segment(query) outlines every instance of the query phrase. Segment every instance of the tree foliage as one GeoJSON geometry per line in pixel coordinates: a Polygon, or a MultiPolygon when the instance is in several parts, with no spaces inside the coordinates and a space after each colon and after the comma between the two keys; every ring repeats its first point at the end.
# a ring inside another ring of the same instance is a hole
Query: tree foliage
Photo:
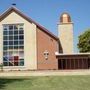
{"type": "Polygon", "coordinates": [[[79,52],[90,52],[90,29],[87,30],[82,34],[78,37],[79,41],[77,45],[79,50],[79,52]]]}

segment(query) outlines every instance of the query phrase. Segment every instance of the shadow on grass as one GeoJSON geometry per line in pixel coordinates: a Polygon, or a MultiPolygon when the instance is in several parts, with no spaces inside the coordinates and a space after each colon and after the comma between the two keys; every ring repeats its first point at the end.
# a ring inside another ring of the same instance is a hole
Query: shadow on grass
{"type": "Polygon", "coordinates": [[[4,89],[8,83],[9,84],[15,82],[21,82],[26,79],[20,79],[14,78],[16,79],[8,78],[0,78],[0,90],[4,89]]]}

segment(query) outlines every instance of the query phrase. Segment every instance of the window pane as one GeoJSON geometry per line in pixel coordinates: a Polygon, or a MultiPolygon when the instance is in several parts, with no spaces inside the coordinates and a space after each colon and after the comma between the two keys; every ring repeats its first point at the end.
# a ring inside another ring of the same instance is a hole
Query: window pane
{"type": "Polygon", "coordinates": [[[14,62],[10,61],[9,62],[9,66],[14,66],[14,62]]]}
{"type": "Polygon", "coordinates": [[[4,40],[8,40],[8,36],[4,36],[3,38],[4,40]]]}
{"type": "Polygon", "coordinates": [[[13,46],[9,46],[9,49],[13,49],[13,46]]]}
{"type": "Polygon", "coordinates": [[[3,58],[4,62],[7,62],[8,61],[4,56],[3,58]]]}
{"type": "Polygon", "coordinates": [[[9,47],[5,46],[4,45],[3,50],[7,50],[8,48],[9,47]]]}
{"type": "Polygon", "coordinates": [[[14,31],[14,34],[18,34],[18,31],[14,31]]]}
{"type": "Polygon", "coordinates": [[[19,59],[19,61],[24,61],[24,59],[19,59]]]}
{"type": "Polygon", "coordinates": [[[8,52],[3,52],[4,57],[5,56],[8,56],[8,52]]]}
{"type": "Polygon", "coordinates": [[[8,30],[8,26],[6,25],[4,25],[3,28],[4,30],[8,30]]]}
{"type": "Polygon", "coordinates": [[[10,25],[9,28],[9,30],[13,30],[13,25],[10,25]]]}
{"type": "Polygon", "coordinates": [[[14,30],[18,30],[18,25],[14,25],[14,30]]]}
{"type": "Polygon", "coordinates": [[[8,45],[8,41],[4,41],[4,45],[8,45]]]}
{"type": "Polygon", "coordinates": [[[20,66],[24,66],[24,60],[20,60],[19,64],[20,66]]]}
{"type": "Polygon", "coordinates": [[[3,62],[4,66],[8,66],[8,62],[3,62]]]}
{"type": "Polygon", "coordinates": [[[23,30],[23,24],[22,24],[20,25],[19,26],[19,30],[23,30]]]}
{"type": "Polygon", "coordinates": [[[9,40],[13,40],[13,36],[9,36],[9,40]]]}
{"type": "Polygon", "coordinates": [[[18,66],[18,62],[14,62],[14,66],[18,66]]]}
{"type": "Polygon", "coordinates": [[[19,46],[19,49],[24,49],[24,46],[19,46]]]}
{"type": "Polygon", "coordinates": [[[8,57],[3,57],[4,61],[8,61],[8,57]]]}
{"type": "Polygon", "coordinates": [[[18,49],[18,46],[14,46],[14,49],[18,49]]]}
{"type": "Polygon", "coordinates": [[[19,39],[24,39],[24,37],[25,36],[21,35],[20,34],[19,39]]]}
{"type": "Polygon", "coordinates": [[[19,34],[24,34],[24,31],[23,30],[19,30],[19,34]]]}
{"type": "Polygon", "coordinates": [[[19,51],[19,55],[21,59],[24,55],[24,51],[19,51]]]}
{"type": "Polygon", "coordinates": [[[18,45],[18,41],[14,41],[14,45],[18,45]]]}
{"type": "Polygon", "coordinates": [[[18,56],[18,51],[17,50],[13,52],[14,57],[15,56],[18,56]]]}
{"type": "Polygon", "coordinates": [[[14,56],[14,62],[18,62],[19,58],[19,56],[14,56]]]}
{"type": "Polygon", "coordinates": [[[19,44],[22,45],[24,44],[24,41],[19,41],[19,44]]]}
{"type": "Polygon", "coordinates": [[[4,31],[4,35],[8,35],[8,31],[4,31]]]}
{"type": "Polygon", "coordinates": [[[14,36],[14,40],[18,40],[18,36],[14,36]]]}
{"type": "Polygon", "coordinates": [[[19,54],[23,54],[25,52],[23,51],[19,51],[19,54]]]}
{"type": "Polygon", "coordinates": [[[12,58],[13,52],[14,51],[9,51],[9,59],[12,59],[13,57],[12,58]]]}
{"type": "Polygon", "coordinates": [[[9,35],[13,35],[13,31],[9,31],[9,35]]]}
{"type": "Polygon", "coordinates": [[[10,62],[14,62],[14,57],[10,55],[9,58],[9,60],[10,62]]]}
{"type": "Polygon", "coordinates": [[[13,45],[13,41],[9,41],[9,45],[13,45]]]}

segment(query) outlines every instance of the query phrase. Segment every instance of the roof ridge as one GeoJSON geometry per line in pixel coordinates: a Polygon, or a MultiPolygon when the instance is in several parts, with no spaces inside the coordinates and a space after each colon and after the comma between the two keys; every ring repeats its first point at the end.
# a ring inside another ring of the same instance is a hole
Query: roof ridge
{"type": "Polygon", "coordinates": [[[11,11],[13,10],[17,13],[28,21],[32,23],[36,24],[36,26],[37,26],[47,33],[48,34],[52,36],[57,40],[58,40],[58,37],[51,32],[43,26],[39,24],[26,15],[24,14],[18,9],[14,6],[13,6],[9,8],[5,11],[5,12],[0,15],[0,21],[11,11]]]}

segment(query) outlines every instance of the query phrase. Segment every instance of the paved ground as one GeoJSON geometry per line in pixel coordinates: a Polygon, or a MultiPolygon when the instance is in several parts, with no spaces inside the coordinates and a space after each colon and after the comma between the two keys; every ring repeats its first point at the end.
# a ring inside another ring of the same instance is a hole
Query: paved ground
{"type": "Polygon", "coordinates": [[[56,71],[52,70],[48,70],[46,71],[10,71],[0,72],[0,77],[4,76],[2,77],[9,76],[56,76],[69,75],[90,75],[90,70],[54,70],[56,71]]]}

